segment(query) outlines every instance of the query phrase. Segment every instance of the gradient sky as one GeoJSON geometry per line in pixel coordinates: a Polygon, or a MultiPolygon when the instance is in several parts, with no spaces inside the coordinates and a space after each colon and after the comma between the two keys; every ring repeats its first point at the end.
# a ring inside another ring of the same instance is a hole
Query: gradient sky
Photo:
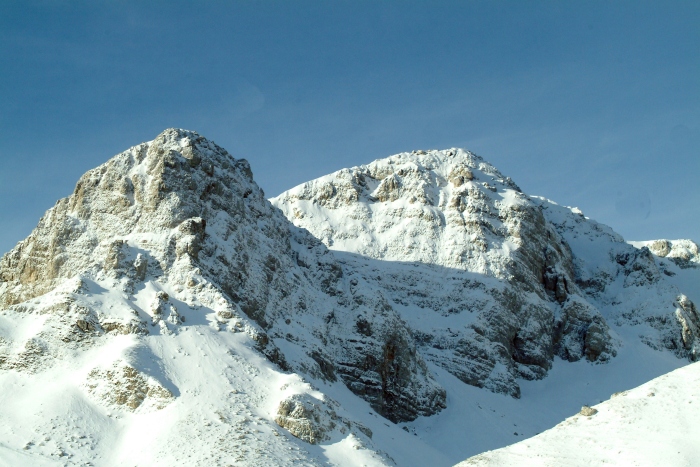
{"type": "Polygon", "coordinates": [[[28,235],[46,209],[71,192],[80,175],[130,146],[152,139],[168,126],[193,129],[251,163],[256,180],[269,196],[326,173],[415,149],[463,147],[479,154],[515,180],[525,192],[581,208],[586,215],[611,226],[629,240],[700,237],[700,2],[694,1],[429,1],[241,1],[237,2],[53,1],[3,0],[0,23],[0,253],[28,235]]]}

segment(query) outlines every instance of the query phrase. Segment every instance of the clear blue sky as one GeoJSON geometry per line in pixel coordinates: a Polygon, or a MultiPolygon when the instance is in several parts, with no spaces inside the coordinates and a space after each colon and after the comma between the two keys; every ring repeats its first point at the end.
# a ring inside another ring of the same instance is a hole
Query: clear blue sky
{"type": "Polygon", "coordinates": [[[153,138],[166,127],[191,128],[251,162],[256,179],[269,196],[326,173],[412,149],[463,147],[483,156],[528,192],[581,208],[586,215],[610,225],[630,240],[665,238],[700,238],[700,1],[458,1],[376,1],[104,2],[3,0],[0,10],[0,251],[6,251],[29,233],[45,210],[70,193],[81,174],[128,147],[153,138]]]}

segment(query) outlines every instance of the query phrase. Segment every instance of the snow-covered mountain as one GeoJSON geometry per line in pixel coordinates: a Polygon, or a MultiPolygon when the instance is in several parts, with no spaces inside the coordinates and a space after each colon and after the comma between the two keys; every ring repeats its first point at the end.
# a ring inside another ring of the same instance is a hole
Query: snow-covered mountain
{"type": "Polygon", "coordinates": [[[700,345],[699,317],[692,299],[698,288],[688,277],[697,270],[697,244],[687,241],[632,246],[609,228],[545,199],[530,197],[480,157],[461,150],[406,153],[335,173],[293,189],[268,202],[252,177],[249,165],[192,131],[169,129],[150,142],[135,146],[81,177],[74,192],[49,210],[29,237],[0,259],[0,458],[11,464],[128,465],[325,465],[447,465],[547,429],[571,413],[571,406],[593,403],[696,359],[700,345]]]}
{"type": "Polygon", "coordinates": [[[562,207],[546,199],[526,196],[512,181],[476,155],[457,149],[442,151],[404,153],[363,166],[346,169],[299,186],[271,200],[296,225],[307,229],[334,251],[350,253],[337,256],[351,269],[370,272],[378,263],[389,273],[368,276],[385,292],[409,324],[425,357],[467,383],[518,396],[518,380],[543,378],[556,356],[571,362],[584,358],[601,364],[613,358],[623,341],[612,328],[632,328],[648,346],[673,350],[681,358],[695,359],[699,350],[697,313],[692,302],[668,281],[648,248],[630,246],[609,228],[584,217],[580,210],[562,207]]]}
{"type": "Polygon", "coordinates": [[[653,254],[659,268],[663,273],[667,281],[675,285],[681,290],[695,303],[700,303],[700,246],[690,240],[668,240],[663,239],[658,240],[639,242],[628,242],[638,248],[647,247],[653,254]]]}

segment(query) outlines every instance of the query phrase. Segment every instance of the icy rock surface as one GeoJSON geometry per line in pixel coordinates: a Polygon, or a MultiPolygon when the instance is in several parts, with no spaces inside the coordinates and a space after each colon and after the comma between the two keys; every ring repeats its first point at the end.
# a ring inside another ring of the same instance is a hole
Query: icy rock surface
{"type": "Polygon", "coordinates": [[[425,358],[449,371],[466,383],[519,397],[519,379],[542,379],[550,368],[555,355],[572,362],[581,359],[603,363],[615,356],[618,343],[609,325],[648,324],[652,329],[640,329],[643,338],[653,347],[673,349],[681,357],[695,358],[697,335],[694,313],[678,318],[678,290],[664,281],[648,250],[636,250],[609,229],[584,217],[577,209],[561,207],[552,202],[524,195],[514,182],[478,156],[460,149],[403,153],[362,166],[342,170],[298,186],[271,200],[296,225],[308,230],[333,250],[352,276],[358,276],[382,290],[409,325],[414,339],[425,358]],[[653,293],[641,293],[651,286],[653,293]]]}

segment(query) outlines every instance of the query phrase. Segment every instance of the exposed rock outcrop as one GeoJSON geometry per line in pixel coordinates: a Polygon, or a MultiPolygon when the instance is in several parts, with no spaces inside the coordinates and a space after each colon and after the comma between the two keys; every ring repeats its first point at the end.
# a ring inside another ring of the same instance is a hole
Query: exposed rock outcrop
{"type": "Polygon", "coordinates": [[[88,392],[99,402],[110,407],[121,408],[125,410],[142,412],[161,409],[168,405],[174,398],[173,394],[153,378],[145,375],[122,361],[114,363],[110,368],[96,368],[90,371],[84,384],[88,392]]]}
{"type": "Polygon", "coordinates": [[[372,438],[372,432],[367,427],[339,416],[334,408],[338,406],[337,402],[330,400],[322,401],[308,394],[296,394],[285,399],[280,402],[275,420],[278,425],[287,430],[294,436],[311,444],[317,444],[331,439],[331,435],[335,432],[344,435],[349,432],[353,432],[356,436],[363,435],[370,439],[372,438]]]}

